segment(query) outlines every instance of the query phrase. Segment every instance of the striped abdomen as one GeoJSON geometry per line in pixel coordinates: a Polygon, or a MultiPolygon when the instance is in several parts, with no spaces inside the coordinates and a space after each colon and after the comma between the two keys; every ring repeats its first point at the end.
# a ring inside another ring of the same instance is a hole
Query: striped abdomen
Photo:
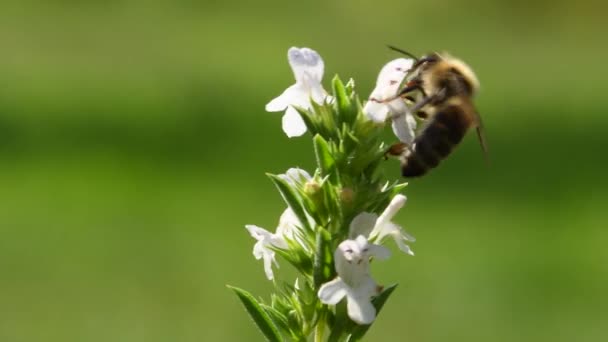
{"type": "Polygon", "coordinates": [[[459,144],[470,127],[475,124],[474,115],[474,109],[469,101],[463,101],[463,99],[454,99],[454,101],[449,101],[439,106],[437,112],[432,118],[427,127],[418,135],[414,141],[412,149],[406,151],[402,159],[402,175],[405,177],[416,177],[424,175],[427,171],[435,167],[450,154],[454,147],[459,144]]]}

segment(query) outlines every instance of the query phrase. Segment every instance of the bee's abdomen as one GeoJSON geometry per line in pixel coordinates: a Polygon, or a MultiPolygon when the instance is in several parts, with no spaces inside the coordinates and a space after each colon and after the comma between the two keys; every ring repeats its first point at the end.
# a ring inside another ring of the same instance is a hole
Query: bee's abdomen
{"type": "Polygon", "coordinates": [[[429,167],[415,154],[410,154],[406,159],[405,164],[402,165],[402,173],[403,177],[411,178],[414,177],[418,177],[424,175],[428,171],[429,167]]]}
{"type": "Polygon", "coordinates": [[[447,106],[445,109],[438,111],[429,124],[414,141],[413,150],[405,158],[402,168],[402,175],[405,177],[416,177],[424,175],[427,171],[437,166],[441,160],[446,158],[451,152],[456,145],[460,143],[470,126],[470,121],[467,115],[460,106],[447,106]]]}

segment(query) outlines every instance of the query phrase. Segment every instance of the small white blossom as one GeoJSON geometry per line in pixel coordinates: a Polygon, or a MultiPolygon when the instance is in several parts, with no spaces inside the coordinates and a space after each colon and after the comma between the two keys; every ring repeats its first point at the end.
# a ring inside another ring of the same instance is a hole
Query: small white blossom
{"type": "Polygon", "coordinates": [[[385,210],[380,216],[370,213],[365,212],[358,215],[354,218],[350,225],[350,237],[361,235],[369,237],[369,240],[375,243],[382,243],[386,237],[390,237],[394,239],[399,249],[408,254],[413,255],[415,254],[405,242],[414,242],[415,238],[407,233],[398,225],[391,221],[398,211],[403,207],[407,199],[404,195],[397,194],[391,201],[385,210]]]}
{"type": "Polygon", "coordinates": [[[372,323],[376,316],[376,310],[371,301],[372,298],[380,293],[382,289],[371,277],[369,273],[369,266],[370,258],[385,259],[389,257],[390,253],[387,249],[381,246],[369,243],[367,239],[361,235],[353,239],[346,240],[339,244],[334,254],[335,266],[338,276],[333,280],[326,283],[321,286],[318,292],[318,296],[322,303],[331,305],[335,305],[345,297],[347,301],[347,312],[349,317],[355,322],[359,324],[368,324],[372,323]]]}
{"type": "Polygon", "coordinates": [[[296,239],[295,232],[296,229],[302,225],[291,209],[287,208],[280,217],[279,224],[274,234],[260,227],[253,225],[246,225],[245,227],[253,238],[257,240],[253,249],[253,255],[258,260],[263,259],[265,272],[268,279],[270,280],[274,279],[272,264],[278,267],[278,264],[275,257],[275,253],[270,247],[280,248],[284,249],[289,248],[286,239],[296,239]]]}
{"type": "Polygon", "coordinates": [[[400,141],[409,145],[413,144],[414,136],[414,131],[417,123],[402,98],[395,98],[403,81],[413,64],[413,59],[399,58],[387,63],[380,72],[377,79],[376,87],[372,92],[368,101],[363,110],[371,120],[380,123],[385,122],[390,114],[393,131],[400,141]],[[382,102],[391,98],[395,99],[387,102],[382,102]]]}
{"type": "Polygon", "coordinates": [[[289,168],[284,175],[282,174],[278,176],[292,186],[294,186],[299,183],[304,183],[312,180],[311,175],[306,171],[302,169],[298,168],[289,168]]]}
{"type": "Polygon", "coordinates": [[[324,102],[327,96],[327,92],[323,88],[321,84],[324,71],[324,62],[318,53],[312,49],[292,47],[288,51],[288,60],[296,79],[296,83],[289,87],[280,95],[268,103],[265,109],[269,112],[274,112],[286,110],[282,120],[282,128],[288,137],[295,137],[303,135],[306,131],[306,127],[304,122],[300,115],[293,106],[297,106],[308,109],[311,108],[310,98],[320,104],[324,102]]]}

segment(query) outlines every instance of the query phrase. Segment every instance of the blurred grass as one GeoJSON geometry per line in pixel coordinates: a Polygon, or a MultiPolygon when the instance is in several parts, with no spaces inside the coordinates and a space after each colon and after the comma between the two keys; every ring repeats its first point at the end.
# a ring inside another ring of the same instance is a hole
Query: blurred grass
{"type": "MultiPolygon", "coordinates": [[[[0,341],[230,341],[257,340],[261,338],[225,284],[237,285],[266,296],[272,287],[264,278],[261,264],[251,257],[252,241],[243,228],[247,222],[273,229],[284,206],[263,172],[279,173],[293,166],[314,167],[308,138],[288,140],[280,130],[280,115],[264,113],[263,105],[293,80],[284,56],[288,46],[312,46],[326,59],[326,81],[334,74],[355,78],[363,98],[372,89],[378,69],[395,55],[383,47],[386,42],[420,53],[435,49],[448,50],[472,63],[484,87],[477,102],[485,121],[491,150],[491,164],[485,166],[474,137],[468,137],[451,158],[426,178],[412,182],[405,192],[411,200],[398,220],[417,238],[415,258],[399,257],[373,266],[378,281],[401,283],[369,335],[369,340],[594,341],[606,339],[608,256],[602,243],[607,239],[606,127],[604,89],[606,49],[603,5],[587,2],[420,2],[387,1],[381,4],[317,1],[296,5],[273,1],[250,3],[109,1],[4,1],[0,7],[0,187],[0,341]]],[[[398,178],[397,162],[387,161],[386,176],[398,178]]]]}

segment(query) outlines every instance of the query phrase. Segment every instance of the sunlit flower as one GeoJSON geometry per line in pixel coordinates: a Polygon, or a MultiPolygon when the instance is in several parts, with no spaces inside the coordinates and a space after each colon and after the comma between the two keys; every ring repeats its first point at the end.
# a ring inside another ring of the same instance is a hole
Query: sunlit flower
{"type": "Polygon", "coordinates": [[[390,237],[394,239],[399,249],[408,254],[413,255],[415,254],[405,242],[414,242],[415,238],[407,233],[398,225],[391,221],[398,211],[405,205],[407,198],[403,195],[397,194],[391,201],[385,210],[380,216],[370,213],[365,212],[358,215],[354,218],[350,225],[349,236],[352,238],[359,235],[367,236],[369,240],[375,243],[382,243],[386,237],[390,237]]]}
{"type": "Polygon", "coordinates": [[[258,260],[263,259],[265,272],[268,279],[270,280],[274,279],[272,264],[278,267],[274,252],[271,247],[285,249],[289,248],[286,239],[296,240],[295,230],[302,225],[291,209],[287,208],[280,217],[279,224],[274,234],[260,227],[253,225],[246,225],[245,227],[253,238],[257,240],[253,249],[253,255],[258,260]]]}
{"type": "Polygon", "coordinates": [[[298,168],[290,168],[284,174],[280,174],[279,177],[287,182],[289,185],[294,186],[300,183],[305,183],[312,180],[311,175],[306,171],[302,169],[298,168]]]}
{"type": "Polygon", "coordinates": [[[339,244],[334,254],[335,267],[338,275],[335,279],[324,284],[320,288],[318,292],[318,296],[322,303],[331,305],[335,305],[345,297],[347,301],[347,312],[349,317],[355,322],[359,324],[368,324],[372,323],[376,316],[376,310],[371,301],[372,298],[380,293],[382,289],[371,277],[369,273],[369,266],[370,258],[385,259],[389,257],[390,253],[387,249],[381,246],[369,243],[367,239],[361,235],[353,239],[346,240],[339,244]]]}
{"type": "Polygon", "coordinates": [[[311,99],[320,104],[324,102],[327,96],[327,92],[323,88],[321,84],[324,71],[324,62],[318,53],[312,49],[292,47],[288,51],[288,60],[296,79],[296,83],[289,87],[280,95],[268,103],[265,108],[267,112],[274,112],[286,110],[282,120],[282,128],[288,137],[295,137],[303,135],[306,131],[306,126],[300,115],[293,106],[298,106],[303,108],[310,109],[311,105],[310,101],[311,99]]]}
{"type": "Polygon", "coordinates": [[[413,144],[414,136],[414,131],[417,123],[402,98],[395,98],[408,71],[413,66],[413,59],[399,58],[389,62],[383,67],[378,76],[376,86],[371,95],[363,110],[370,119],[379,123],[384,123],[390,116],[393,131],[400,141],[409,145],[413,144]],[[392,98],[393,100],[386,102],[382,102],[392,98]]]}

